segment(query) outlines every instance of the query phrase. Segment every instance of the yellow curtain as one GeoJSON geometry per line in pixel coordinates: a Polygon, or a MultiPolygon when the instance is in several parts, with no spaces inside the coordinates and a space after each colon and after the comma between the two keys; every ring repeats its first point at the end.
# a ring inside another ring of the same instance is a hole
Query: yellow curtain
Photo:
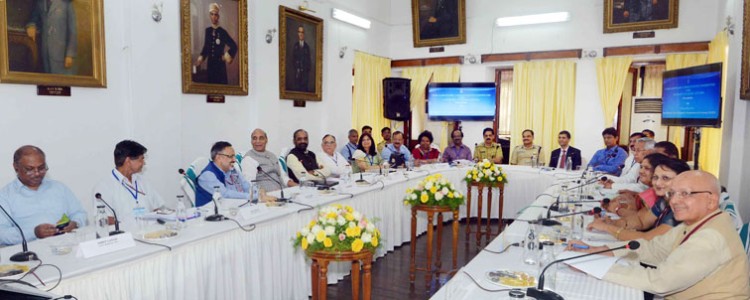
{"type": "MultiPolygon", "coordinates": [[[[383,117],[383,103],[382,80],[391,75],[391,60],[362,52],[356,51],[354,61],[354,88],[352,100],[352,128],[360,128],[365,125],[369,125],[377,130],[382,127],[389,126],[390,122],[383,117]]],[[[379,134],[375,134],[374,137],[377,140],[383,139],[379,134]]]]}
{"type": "Polygon", "coordinates": [[[426,87],[429,82],[458,82],[460,77],[460,68],[457,66],[444,66],[426,67],[406,68],[402,70],[402,77],[411,79],[411,98],[412,120],[412,132],[414,137],[428,127],[428,123],[432,127],[438,127],[440,130],[431,130],[435,139],[434,142],[440,147],[441,151],[448,145],[448,132],[449,122],[429,122],[425,111],[426,87]]]}
{"type": "MultiPolygon", "coordinates": [[[[693,53],[689,54],[670,54],[666,56],[666,71],[696,66],[705,64],[707,57],[706,53],[693,53]]],[[[684,127],[676,126],[670,126],[668,130],[668,140],[676,145],[678,149],[682,148],[684,143],[683,138],[685,133],[684,131],[684,127]]],[[[688,158],[689,161],[692,158],[688,158]]]]}
{"type": "Polygon", "coordinates": [[[552,149],[557,147],[557,133],[562,130],[572,130],[574,126],[575,100],[576,65],[574,61],[558,60],[552,61],[543,61],[521,62],[514,65],[512,100],[511,131],[511,149],[517,145],[522,144],[521,134],[524,129],[535,130],[535,144],[541,145],[548,160],[552,149]]]}
{"type": "Polygon", "coordinates": [[[644,78],[642,96],[661,97],[662,94],[663,78],[662,74],[665,70],[665,65],[647,65],[645,68],[645,74],[644,78]]]}
{"type": "Polygon", "coordinates": [[[610,127],[614,122],[614,118],[617,111],[627,77],[632,61],[632,57],[628,56],[621,56],[619,57],[608,57],[595,59],[597,74],[597,81],[599,89],[599,94],[604,116],[605,126],[610,127]]]}
{"type": "MultiPolygon", "coordinates": [[[[704,128],[701,132],[701,147],[698,160],[700,169],[708,172],[718,177],[720,167],[722,139],[724,123],[721,128],[704,128]]],[[[727,63],[728,51],[728,37],[726,31],[721,31],[716,36],[709,44],[708,63],[723,63],[722,68],[722,86],[721,90],[722,102],[724,101],[726,92],[727,63]]],[[[726,111],[724,111],[721,116],[723,118],[726,111]]],[[[721,108],[724,109],[723,103],[721,108]]]]}
{"type": "Polygon", "coordinates": [[[510,134],[511,109],[513,82],[513,70],[505,70],[501,71],[500,80],[500,93],[498,117],[499,123],[498,134],[510,134]]]}

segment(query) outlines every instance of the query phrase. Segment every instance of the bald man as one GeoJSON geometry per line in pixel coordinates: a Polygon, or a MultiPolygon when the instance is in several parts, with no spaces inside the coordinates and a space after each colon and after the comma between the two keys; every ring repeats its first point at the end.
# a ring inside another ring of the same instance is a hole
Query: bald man
{"type": "MultiPolygon", "coordinates": [[[[670,189],[667,194],[676,219],[682,223],[661,236],[656,237],[650,241],[638,240],[642,246],[634,251],[640,262],[655,266],[655,269],[645,268],[637,264],[626,266],[614,264],[605,275],[604,280],[663,296],[667,299],[750,299],[750,284],[748,260],[731,217],[719,209],[720,184],[712,174],[701,171],[686,171],[674,178],[670,189]]],[[[617,250],[607,255],[623,256],[631,252],[630,250],[617,250]]],[[[586,252],[605,250],[607,246],[589,248],[586,252]]],[[[584,244],[573,240],[572,244],[584,244]]]]}
{"type": "MultiPolygon", "coordinates": [[[[87,214],[74,194],[62,183],[45,177],[48,169],[45,153],[38,147],[27,145],[19,148],[14,152],[13,163],[17,178],[0,190],[0,204],[20,226],[26,239],[31,240],[48,237],[62,233],[69,232],[78,227],[86,224],[87,214]]],[[[0,213],[0,246],[19,244],[23,241],[21,235],[10,219],[4,214],[0,213]]]]}
{"type": "Polygon", "coordinates": [[[251,134],[251,139],[252,149],[245,153],[241,162],[241,167],[243,175],[247,181],[253,181],[261,188],[268,192],[281,189],[281,184],[285,187],[296,186],[296,183],[288,178],[287,174],[281,167],[278,156],[265,148],[268,142],[268,137],[266,132],[259,128],[255,128],[251,134]],[[258,167],[262,168],[263,172],[258,172],[258,167]]]}

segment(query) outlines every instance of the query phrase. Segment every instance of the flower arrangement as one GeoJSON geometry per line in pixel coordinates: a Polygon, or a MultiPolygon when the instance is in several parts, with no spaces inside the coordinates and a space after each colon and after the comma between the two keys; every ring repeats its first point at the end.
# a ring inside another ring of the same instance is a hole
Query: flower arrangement
{"type": "Polygon", "coordinates": [[[482,161],[477,163],[473,168],[468,171],[464,180],[469,184],[476,182],[477,183],[483,183],[492,185],[500,183],[506,184],[508,182],[505,172],[504,174],[502,168],[489,161],[487,158],[482,161]]]}
{"type": "Polygon", "coordinates": [[[418,183],[416,187],[407,189],[404,201],[404,205],[430,205],[447,206],[452,209],[456,209],[464,203],[464,196],[456,190],[453,184],[449,182],[439,174],[436,174],[427,176],[424,180],[418,183]]]}
{"type": "Polygon", "coordinates": [[[369,221],[366,217],[359,212],[354,210],[351,206],[343,206],[339,204],[333,204],[320,209],[316,220],[312,220],[308,225],[300,229],[293,240],[295,247],[300,247],[307,252],[315,252],[320,251],[337,252],[352,251],[357,253],[363,250],[374,250],[379,247],[380,231],[375,227],[373,222],[369,221]]]}

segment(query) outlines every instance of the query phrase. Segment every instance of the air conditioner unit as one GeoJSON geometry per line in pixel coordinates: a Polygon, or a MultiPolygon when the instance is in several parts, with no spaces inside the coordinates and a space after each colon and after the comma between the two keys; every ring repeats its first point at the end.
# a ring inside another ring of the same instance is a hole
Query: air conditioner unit
{"type": "Polygon", "coordinates": [[[661,98],[657,97],[633,97],[633,109],[631,117],[631,132],[637,132],[642,131],[645,129],[649,129],[655,132],[655,137],[657,141],[666,140],[668,130],[667,126],[662,126],[661,122],[662,102],[661,98]]]}

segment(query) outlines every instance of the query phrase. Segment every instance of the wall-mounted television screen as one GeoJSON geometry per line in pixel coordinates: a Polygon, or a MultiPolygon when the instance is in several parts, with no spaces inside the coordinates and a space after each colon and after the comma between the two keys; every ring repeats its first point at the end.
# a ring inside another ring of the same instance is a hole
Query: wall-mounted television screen
{"type": "Polygon", "coordinates": [[[669,126],[720,127],[721,123],[722,100],[721,96],[722,78],[722,63],[704,65],[663,72],[662,115],[662,124],[669,126]]]}
{"type": "Polygon", "coordinates": [[[437,121],[457,121],[461,120],[476,121],[491,121],[495,118],[496,104],[496,85],[492,82],[486,83],[430,83],[427,88],[427,113],[430,120],[437,121]]]}

